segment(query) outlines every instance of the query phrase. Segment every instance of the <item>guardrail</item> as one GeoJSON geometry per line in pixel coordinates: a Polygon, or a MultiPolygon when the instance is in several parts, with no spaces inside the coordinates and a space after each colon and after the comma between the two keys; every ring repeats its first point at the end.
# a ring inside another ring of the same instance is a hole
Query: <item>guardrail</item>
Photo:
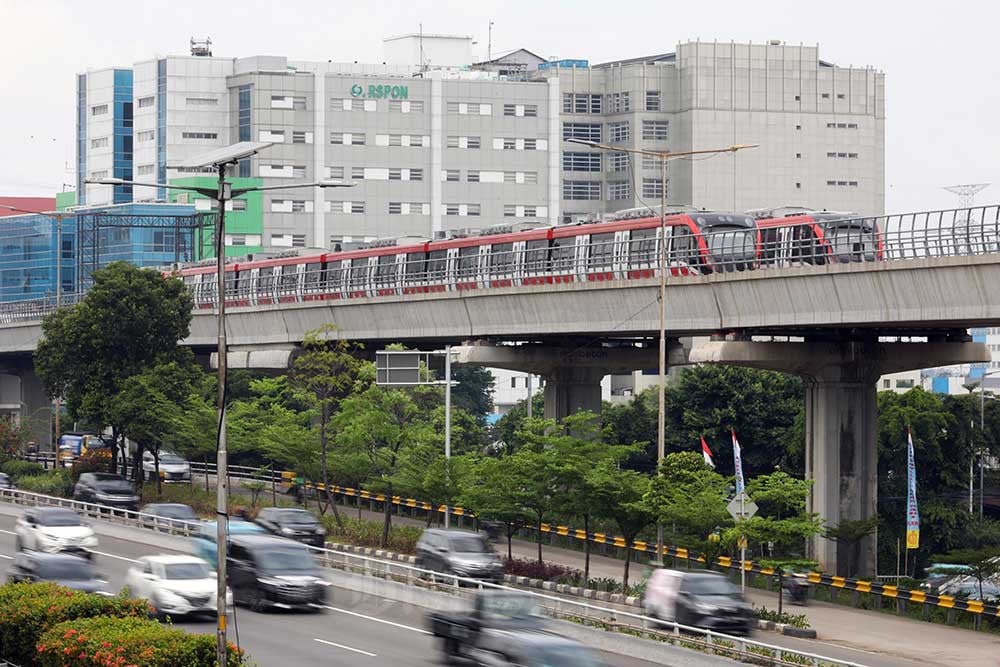
{"type": "MultiPolygon", "coordinates": [[[[927,619],[930,608],[941,608],[951,613],[962,611],[972,614],[977,629],[983,617],[1000,618],[1000,604],[991,604],[892,585],[879,581],[872,581],[841,577],[820,572],[810,572],[803,576],[812,585],[830,587],[832,596],[841,590],[856,594],[869,594],[896,600],[897,604],[909,602],[921,605],[923,616],[927,619]]],[[[475,518],[475,513],[461,507],[436,506],[420,500],[395,496],[389,498],[384,494],[363,489],[330,485],[330,493],[383,503],[388,501],[395,505],[439,513],[448,512],[456,517],[475,518]]],[[[540,528],[542,533],[626,549],[656,557],[656,546],[640,540],[633,541],[631,547],[623,537],[597,533],[591,533],[565,526],[543,523],[540,528]]],[[[276,484],[295,484],[296,473],[289,471],[275,471],[247,466],[230,466],[230,477],[238,479],[254,479],[276,484]]],[[[766,577],[776,577],[777,569],[752,561],[744,561],[726,556],[719,556],[714,563],[718,566],[737,571],[741,570],[766,577]]],[[[699,554],[683,547],[665,545],[661,556],[702,563],[705,559],[699,554]]],[[[214,463],[192,463],[192,473],[214,475],[216,469],[214,463]]],[[[28,459],[54,464],[54,455],[40,454],[28,459]]],[[[304,488],[318,492],[324,489],[322,484],[303,483],[304,488]]],[[[528,530],[535,531],[535,526],[522,526],[528,530]]],[[[903,607],[896,607],[900,614],[903,607]]]]}
{"type": "MultiPolygon", "coordinates": [[[[454,595],[464,595],[471,589],[490,589],[515,591],[532,597],[545,612],[552,617],[576,621],[614,631],[638,634],[686,646],[693,644],[715,653],[756,660],[765,660],[770,664],[781,665],[786,664],[847,667],[864,667],[859,664],[695,627],[688,626],[622,610],[613,609],[590,603],[428,570],[400,562],[324,548],[310,547],[324,566],[413,585],[423,584],[454,595]]],[[[137,528],[163,530],[188,536],[200,523],[161,518],[138,512],[30,492],[6,489],[0,491],[0,499],[20,505],[35,506],[43,505],[71,508],[87,516],[137,528]]]]}

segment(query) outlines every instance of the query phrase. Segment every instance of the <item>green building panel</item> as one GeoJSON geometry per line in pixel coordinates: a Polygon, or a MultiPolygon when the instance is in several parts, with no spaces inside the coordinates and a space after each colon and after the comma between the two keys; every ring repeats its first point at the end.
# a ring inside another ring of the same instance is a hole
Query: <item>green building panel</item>
{"type": "MultiPolygon", "coordinates": [[[[263,200],[262,193],[258,191],[245,194],[234,201],[233,210],[226,212],[225,219],[226,234],[231,235],[241,235],[246,237],[246,245],[230,245],[226,247],[226,256],[230,257],[260,252],[263,248],[263,200]]],[[[216,189],[219,179],[209,176],[196,176],[169,180],[171,185],[216,189]]],[[[226,180],[235,188],[261,187],[262,182],[261,178],[230,178],[226,180]]],[[[187,193],[170,189],[170,200],[174,202],[187,200],[190,204],[199,199],[208,199],[194,192],[187,193]]],[[[200,257],[207,258],[215,256],[211,231],[205,230],[200,257]]]]}
{"type": "Polygon", "coordinates": [[[76,191],[64,191],[56,193],[55,197],[56,203],[56,210],[65,210],[76,205],[76,191]]]}

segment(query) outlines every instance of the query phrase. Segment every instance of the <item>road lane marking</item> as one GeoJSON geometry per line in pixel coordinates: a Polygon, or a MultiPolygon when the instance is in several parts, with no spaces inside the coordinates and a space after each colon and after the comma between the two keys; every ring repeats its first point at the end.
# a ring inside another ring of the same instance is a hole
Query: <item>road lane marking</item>
{"type": "Polygon", "coordinates": [[[362,654],[371,657],[377,657],[376,654],[361,649],[355,648],[319,638],[314,638],[314,641],[342,649],[362,654]]]}
{"type": "Polygon", "coordinates": [[[138,560],[126,557],[99,551],[92,551],[93,554],[100,555],[124,561],[132,563],[138,563],[138,560]]]}
{"type": "Polygon", "coordinates": [[[8,559],[9,560],[13,560],[13,557],[4,554],[0,554],[0,558],[8,559]]]}
{"type": "Polygon", "coordinates": [[[353,616],[399,628],[408,630],[427,635],[431,635],[432,633],[423,629],[405,625],[371,616],[327,605],[317,605],[322,608],[353,616]]]}

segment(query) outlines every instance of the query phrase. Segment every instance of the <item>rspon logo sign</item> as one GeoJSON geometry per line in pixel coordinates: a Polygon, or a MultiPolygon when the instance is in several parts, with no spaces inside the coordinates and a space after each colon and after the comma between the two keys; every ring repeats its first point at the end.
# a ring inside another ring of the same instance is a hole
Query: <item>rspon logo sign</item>
{"type": "Polygon", "coordinates": [[[370,84],[366,86],[359,84],[354,84],[351,88],[351,93],[352,97],[356,97],[378,99],[399,99],[403,100],[408,99],[408,86],[401,85],[379,84],[370,84]]]}

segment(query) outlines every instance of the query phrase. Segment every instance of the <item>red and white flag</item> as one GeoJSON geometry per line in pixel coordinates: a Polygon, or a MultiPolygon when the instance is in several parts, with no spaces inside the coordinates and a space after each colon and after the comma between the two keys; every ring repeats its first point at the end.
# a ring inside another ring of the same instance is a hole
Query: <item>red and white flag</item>
{"type": "Polygon", "coordinates": [[[703,457],[706,464],[707,465],[714,469],[715,465],[713,460],[712,453],[708,445],[703,436],[701,438],[701,444],[703,457]]]}

